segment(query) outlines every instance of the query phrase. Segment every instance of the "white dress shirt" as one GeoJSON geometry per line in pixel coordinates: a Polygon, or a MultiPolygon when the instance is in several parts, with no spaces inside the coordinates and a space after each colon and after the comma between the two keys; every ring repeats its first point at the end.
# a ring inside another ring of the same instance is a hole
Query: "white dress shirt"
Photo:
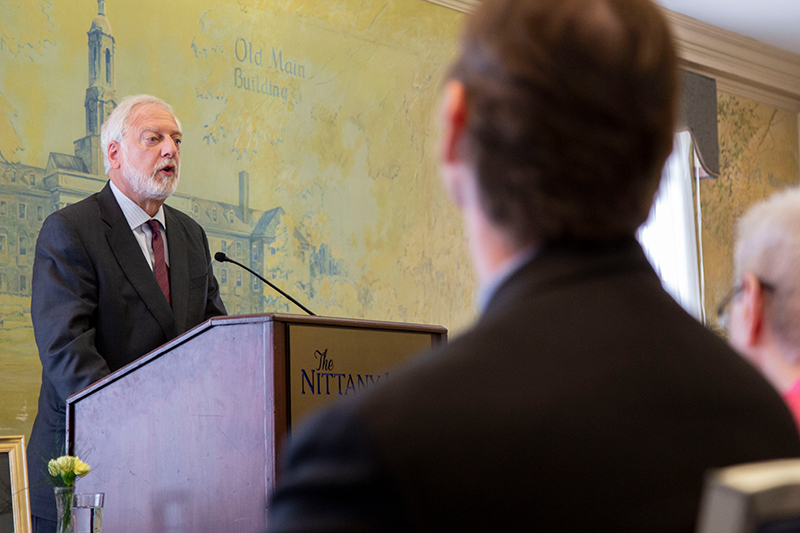
{"type": "Polygon", "coordinates": [[[152,233],[147,223],[151,218],[158,221],[160,226],[160,231],[164,248],[164,255],[167,266],[170,264],[168,251],[166,230],[164,210],[162,205],[154,216],[150,217],[147,213],[132,200],[125,195],[113,182],[109,180],[112,191],[151,269],[154,270],[154,255],[152,249],[152,233]]]}

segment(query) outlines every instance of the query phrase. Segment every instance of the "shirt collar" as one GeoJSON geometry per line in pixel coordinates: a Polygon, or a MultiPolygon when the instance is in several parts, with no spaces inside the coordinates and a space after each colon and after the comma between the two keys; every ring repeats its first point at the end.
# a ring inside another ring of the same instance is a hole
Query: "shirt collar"
{"type": "Polygon", "coordinates": [[[532,246],[521,250],[505,262],[495,275],[479,289],[478,298],[480,312],[484,312],[489,303],[497,291],[503,283],[537,255],[538,248],[532,246]]]}
{"type": "Polygon", "coordinates": [[[134,230],[152,218],[158,221],[165,230],[166,228],[163,204],[159,209],[155,215],[151,217],[139,206],[134,201],[129,198],[115,185],[113,181],[109,180],[111,189],[131,229],[134,230]]]}

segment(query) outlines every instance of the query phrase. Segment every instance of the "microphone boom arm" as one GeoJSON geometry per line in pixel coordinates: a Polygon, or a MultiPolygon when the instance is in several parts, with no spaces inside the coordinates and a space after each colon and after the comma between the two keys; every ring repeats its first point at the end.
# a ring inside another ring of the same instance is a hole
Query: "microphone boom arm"
{"type": "Polygon", "coordinates": [[[216,261],[225,262],[230,262],[244,269],[254,275],[260,280],[265,283],[280,294],[285,297],[308,314],[311,316],[318,316],[301,304],[291,296],[286,293],[275,285],[254,271],[242,264],[228,257],[222,252],[217,252],[214,257],[216,261]]]}

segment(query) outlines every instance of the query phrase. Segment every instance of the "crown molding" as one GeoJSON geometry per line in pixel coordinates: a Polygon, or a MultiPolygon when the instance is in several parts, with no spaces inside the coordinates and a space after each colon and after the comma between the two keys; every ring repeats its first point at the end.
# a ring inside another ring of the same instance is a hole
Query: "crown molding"
{"type": "Polygon", "coordinates": [[[737,94],[796,111],[800,111],[800,56],[677,13],[664,9],[665,14],[672,27],[682,67],[717,79],[718,90],[737,94]]]}
{"type": "MultiPolygon", "coordinates": [[[[682,68],[717,79],[718,90],[743,96],[793,111],[800,111],[800,56],[697,20],[687,16],[661,8],[672,28],[682,68]]],[[[472,12],[481,0],[425,0],[466,13],[472,12]]]]}

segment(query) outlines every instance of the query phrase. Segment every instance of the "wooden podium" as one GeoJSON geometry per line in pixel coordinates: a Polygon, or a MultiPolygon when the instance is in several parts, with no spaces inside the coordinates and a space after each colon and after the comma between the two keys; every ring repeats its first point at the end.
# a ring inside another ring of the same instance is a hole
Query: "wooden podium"
{"type": "Polygon", "coordinates": [[[67,449],[92,465],[92,473],[76,483],[76,492],[105,492],[104,532],[264,532],[266,523],[268,497],[274,487],[279,446],[293,424],[319,404],[359,393],[391,377],[394,366],[419,351],[446,340],[446,330],[442,327],[279,314],[213,318],[67,399],[67,449]]]}

